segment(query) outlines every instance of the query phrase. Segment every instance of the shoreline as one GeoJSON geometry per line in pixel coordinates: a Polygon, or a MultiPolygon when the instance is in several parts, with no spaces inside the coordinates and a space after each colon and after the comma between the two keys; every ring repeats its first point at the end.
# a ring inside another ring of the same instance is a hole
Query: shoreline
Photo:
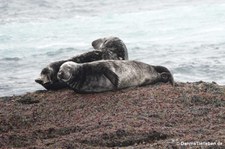
{"type": "Polygon", "coordinates": [[[178,82],[174,88],[168,84],[159,84],[101,93],[87,94],[78,94],[71,90],[47,91],[43,90],[24,94],[25,95],[0,97],[0,148],[98,148],[127,147],[142,148],[179,148],[183,146],[197,148],[201,147],[210,148],[221,148],[225,147],[225,130],[224,132],[225,119],[224,115],[225,111],[225,86],[218,85],[214,83],[201,82],[186,83],[178,82]]]}
{"type": "MultiPolygon", "coordinates": [[[[38,89],[34,90],[21,93],[10,95],[0,95],[0,102],[2,98],[3,98],[7,99],[12,97],[23,96],[27,94],[29,94],[41,92],[48,92],[48,90],[47,90],[43,87],[40,88],[42,89],[38,89]]],[[[201,83],[201,82],[209,84],[215,84],[221,87],[224,87],[225,89],[225,84],[218,84],[218,83],[214,81],[208,82],[204,81],[200,81],[186,82],[178,81],[174,83],[179,84],[185,83],[190,84],[201,83]]],[[[59,91],[61,90],[57,90],[55,91],[59,91]]],[[[126,88],[125,89],[126,91],[126,88]]]]}

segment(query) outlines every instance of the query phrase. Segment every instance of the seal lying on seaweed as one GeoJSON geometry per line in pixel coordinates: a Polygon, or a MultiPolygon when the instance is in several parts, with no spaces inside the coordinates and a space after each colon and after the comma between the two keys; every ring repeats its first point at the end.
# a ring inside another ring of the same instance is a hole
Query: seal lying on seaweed
{"type": "Polygon", "coordinates": [[[154,66],[144,63],[136,61],[120,60],[103,60],[99,61],[92,62],[79,64],[71,61],[65,63],[61,66],[59,71],[57,75],[58,79],[65,83],[75,91],[77,92],[84,93],[102,92],[107,91],[120,89],[137,86],[141,86],[145,85],[154,84],[160,82],[169,82],[174,86],[174,80],[172,75],[168,69],[162,66],[154,66]]]}
{"type": "Polygon", "coordinates": [[[66,62],[68,61],[72,61],[78,63],[82,63],[95,61],[100,60],[127,60],[128,58],[127,48],[126,47],[122,40],[117,37],[107,37],[105,38],[100,38],[92,42],[92,45],[95,50],[84,53],[80,55],[75,56],[66,60],[64,60],[53,62],[48,65],[44,68],[42,70],[39,78],[35,79],[35,82],[39,83],[41,85],[48,90],[53,90],[65,88],[67,86],[65,83],[61,82],[57,79],[57,74],[61,65],[66,62]]]}

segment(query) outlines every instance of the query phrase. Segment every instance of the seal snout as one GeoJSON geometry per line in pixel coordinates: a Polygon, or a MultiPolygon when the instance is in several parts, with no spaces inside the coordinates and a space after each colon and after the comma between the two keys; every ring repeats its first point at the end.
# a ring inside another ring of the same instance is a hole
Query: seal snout
{"type": "Polygon", "coordinates": [[[40,84],[43,85],[47,85],[52,83],[47,79],[44,79],[44,81],[40,78],[36,79],[35,78],[35,82],[40,84]]]}

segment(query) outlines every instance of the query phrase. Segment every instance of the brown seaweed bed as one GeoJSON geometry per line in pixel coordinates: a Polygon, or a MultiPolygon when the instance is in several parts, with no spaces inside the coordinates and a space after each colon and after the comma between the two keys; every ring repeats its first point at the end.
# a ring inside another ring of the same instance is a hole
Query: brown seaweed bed
{"type": "Polygon", "coordinates": [[[166,148],[170,149],[183,148],[203,148],[212,149],[216,148],[220,149],[225,148],[225,87],[217,85],[216,83],[208,83],[200,81],[193,83],[176,83],[175,87],[168,84],[160,84],[149,86],[131,88],[118,91],[90,94],[79,94],[70,90],[50,91],[39,91],[32,93],[28,93],[22,96],[2,97],[0,99],[0,148],[71,148],[135,148],[139,149],[146,148],[166,148]]]}

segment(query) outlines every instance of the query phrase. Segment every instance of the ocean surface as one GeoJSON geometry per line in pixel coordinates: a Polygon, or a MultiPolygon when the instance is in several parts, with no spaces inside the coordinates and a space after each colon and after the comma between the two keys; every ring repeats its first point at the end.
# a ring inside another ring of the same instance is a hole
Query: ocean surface
{"type": "Polygon", "coordinates": [[[33,81],[39,76],[42,68],[51,62],[63,59],[92,50],[91,42],[99,37],[116,36],[122,39],[128,48],[129,59],[142,61],[154,65],[163,65],[170,69],[173,74],[176,81],[190,82],[203,80],[209,82],[214,81],[221,85],[225,85],[225,0],[120,0],[98,0],[94,1],[90,0],[0,0],[0,96],[9,96],[22,94],[44,88],[33,81]]]}

